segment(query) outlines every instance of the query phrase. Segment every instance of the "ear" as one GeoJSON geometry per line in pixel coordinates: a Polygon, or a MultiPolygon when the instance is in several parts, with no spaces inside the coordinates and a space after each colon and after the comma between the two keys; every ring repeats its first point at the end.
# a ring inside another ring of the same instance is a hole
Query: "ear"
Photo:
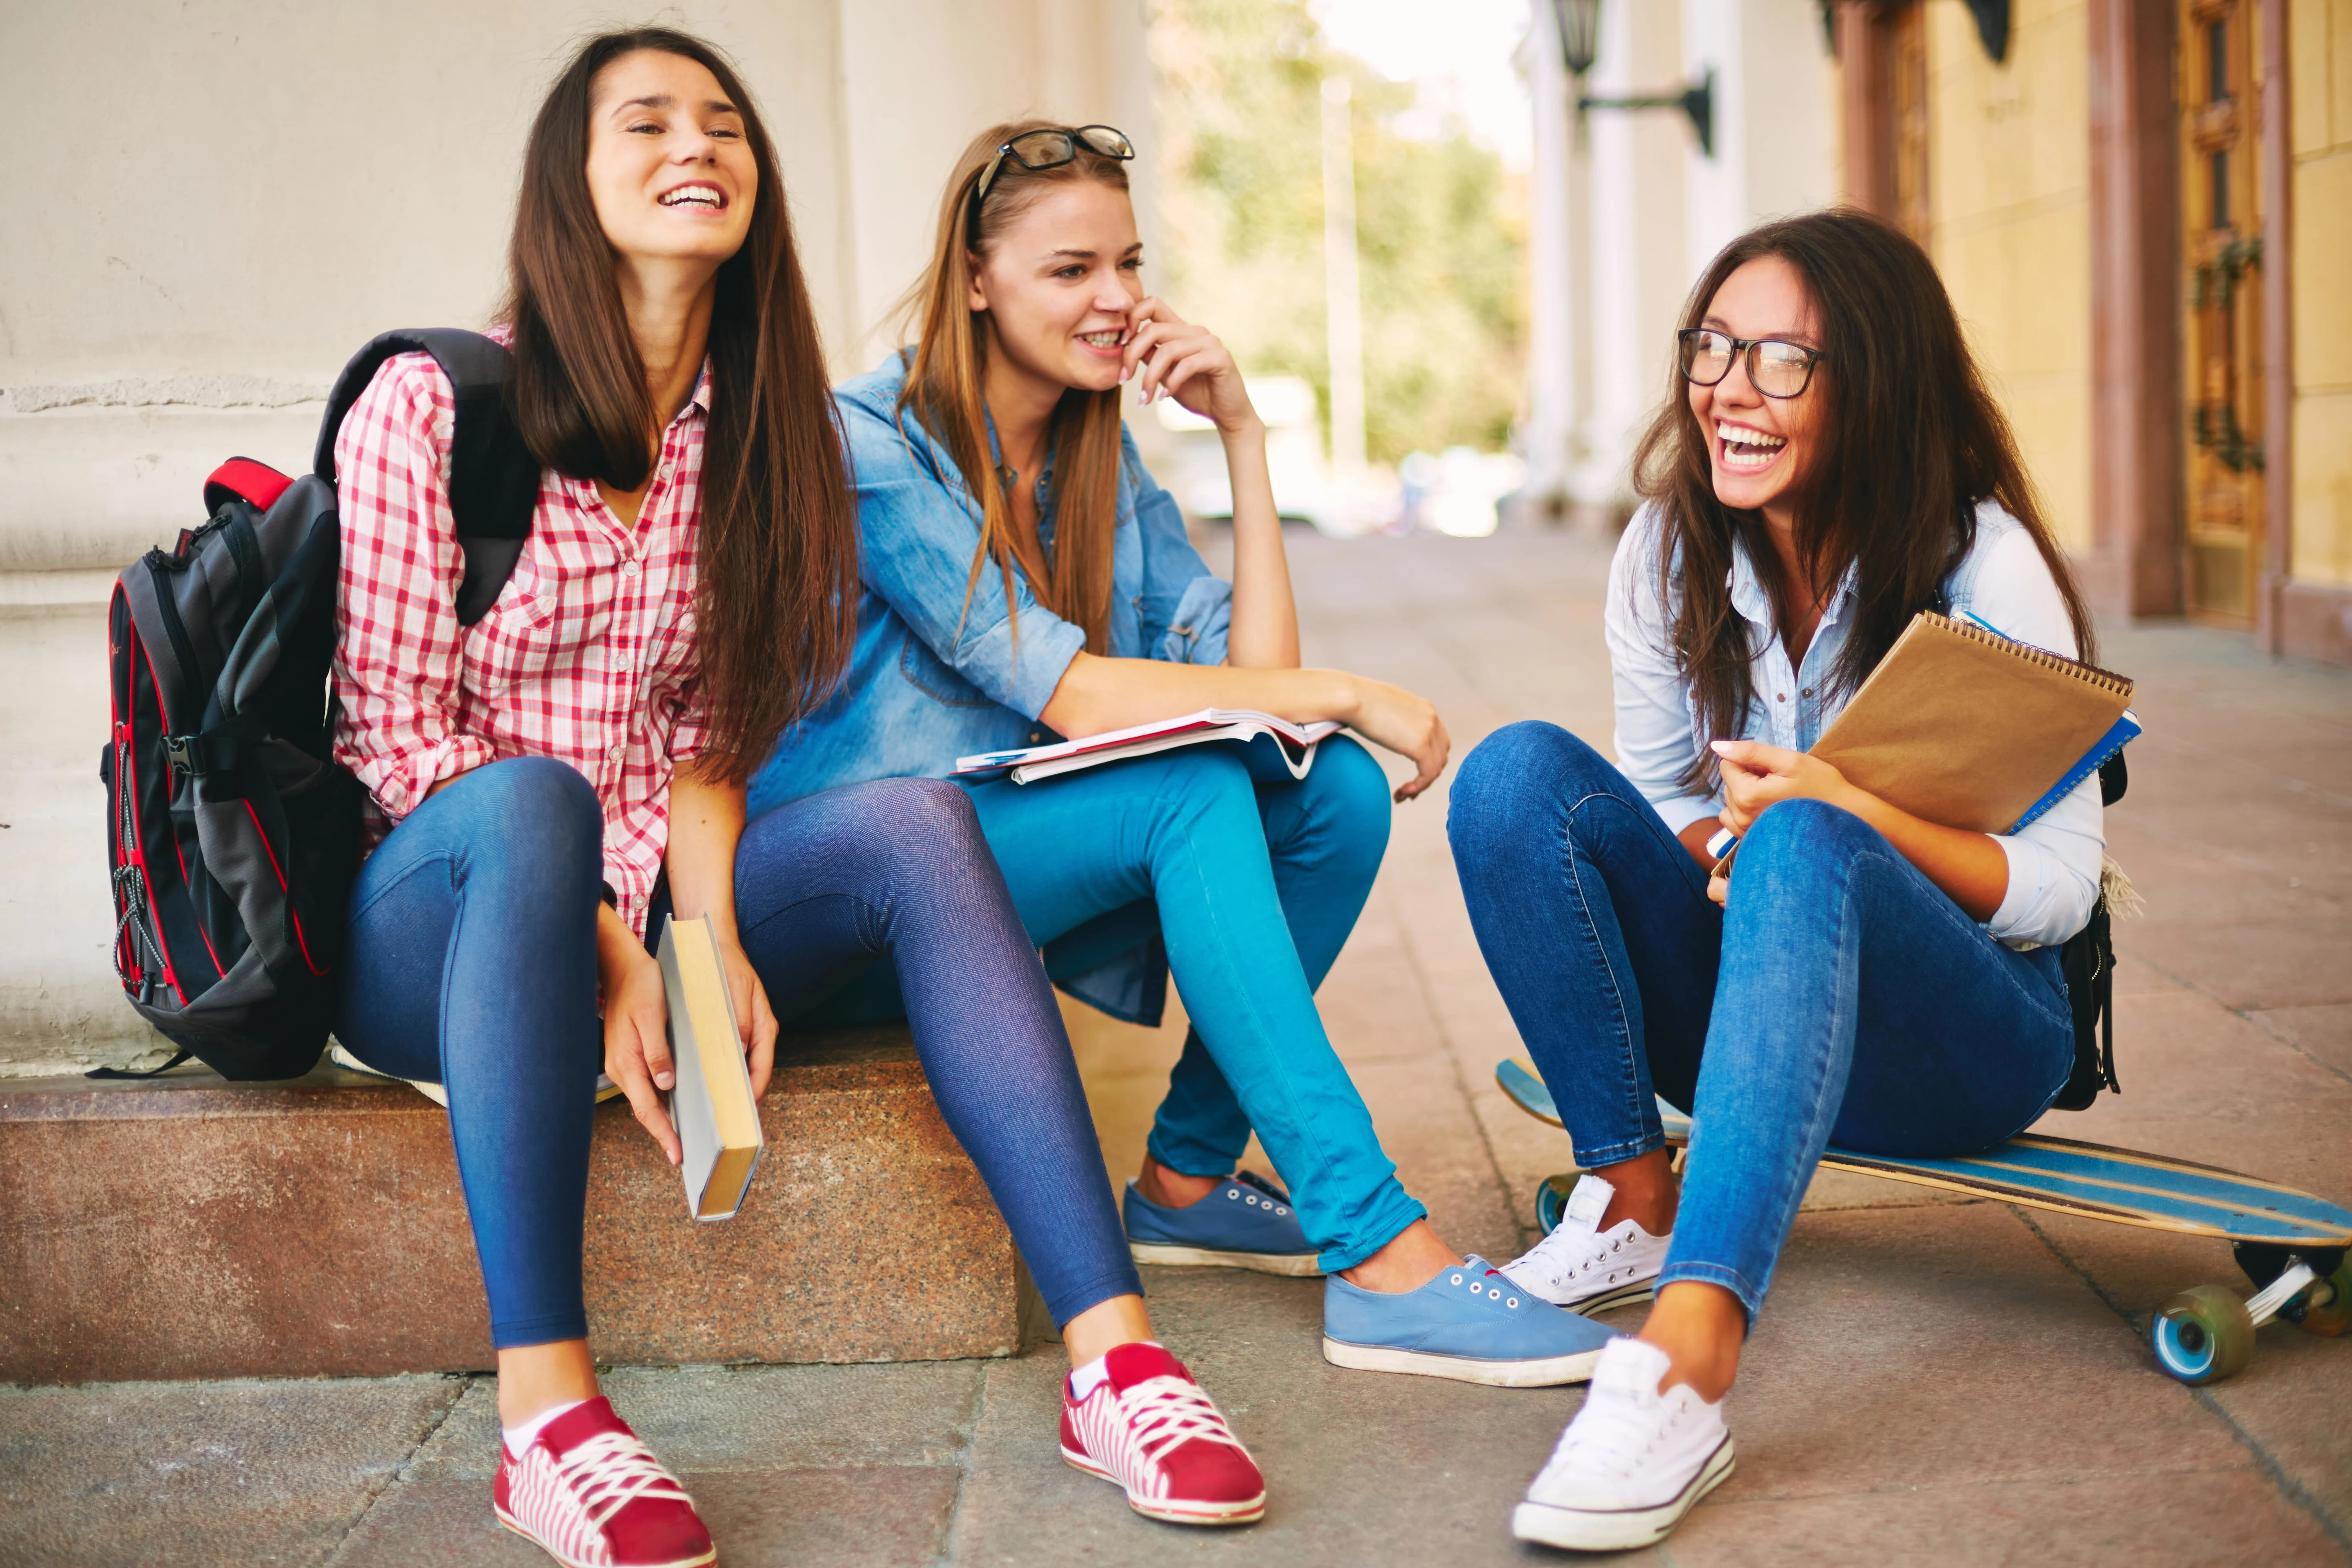
{"type": "Polygon", "coordinates": [[[967,250],[966,257],[968,285],[967,289],[966,309],[971,311],[984,311],[990,308],[983,282],[983,265],[982,258],[967,250]]]}

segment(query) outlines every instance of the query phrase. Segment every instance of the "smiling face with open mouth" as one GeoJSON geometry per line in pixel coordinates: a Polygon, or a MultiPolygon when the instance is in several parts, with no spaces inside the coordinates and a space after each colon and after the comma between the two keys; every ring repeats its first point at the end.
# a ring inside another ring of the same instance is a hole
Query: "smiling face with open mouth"
{"type": "Polygon", "coordinates": [[[989,312],[993,344],[1023,374],[1060,387],[1101,392],[1119,385],[1131,310],[1143,299],[1141,246],[1129,194],[1091,179],[1062,182],[1024,209],[976,259],[969,308],[989,312]]]}
{"type": "MultiPolygon", "coordinates": [[[[1708,444],[1715,494],[1725,507],[1784,514],[1822,428],[1828,365],[1816,365],[1805,389],[1794,397],[1764,397],[1751,383],[1745,353],[1736,355],[1727,373],[1715,385],[1687,384],[1690,407],[1708,444]]],[[[1803,279],[1791,264],[1778,256],[1763,256],[1738,267],[1720,286],[1700,325],[1740,340],[1771,339],[1822,348],[1818,312],[1803,279]]]]}
{"type": "Polygon", "coordinates": [[[626,260],[699,263],[714,268],[742,247],[758,192],[758,164],[745,137],[742,116],[707,68],[685,57],[647,49],[627,54],[604,68],[596,79],[585,174],[601,227],[614,250],[626,260]]]}

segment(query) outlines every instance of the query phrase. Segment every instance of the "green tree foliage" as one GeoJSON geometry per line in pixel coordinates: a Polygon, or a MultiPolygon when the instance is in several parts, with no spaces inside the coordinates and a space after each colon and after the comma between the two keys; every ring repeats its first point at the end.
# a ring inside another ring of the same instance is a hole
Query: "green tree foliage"
{"type": "Polygon", "coordinates": [[[1411,85],[1392,83],[1324,42],[1303,0],[1156,0],[1151,27],[1165,249],[1155,284],[1179,311],[1218,331],[1251,374],[1294,374],[1313,382],[1328,415],[1320,90],[1326,76],[1345,75],[1351,83],[1370,454],[1378,461],[1462,443],[1492,450],[1504,445],[1519,401],[1526,347],[1525,216],[1497,154],[1476,144],[1459,123],[1416,107],[1411,85]]]}

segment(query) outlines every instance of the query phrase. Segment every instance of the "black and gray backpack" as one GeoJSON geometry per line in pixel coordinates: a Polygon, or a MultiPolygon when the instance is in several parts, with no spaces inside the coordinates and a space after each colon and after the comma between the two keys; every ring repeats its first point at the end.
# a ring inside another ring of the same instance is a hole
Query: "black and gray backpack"
{"type": "Polygon", "coordinates": [[[340,546],[334,448],[342,420],[385,359],[407,352],[429,353],[453,382],[457,409],[448,489],[466,569],[457,605],[462,625],[478,621],[509,577],[529,534],[540,477],[503,405],[509,355],[499,343],[467,331],[421,330],[381,334],[349,362],[331,388],[310,475],[290,479],[251,458],[231,458],[211,475],[203,497],[210,519],[121,574],[110,606],[112,729],[100,763],[115,914],[114,964],[132,1006],[180,1049],[166,1068],[194,1055],[231,1080],[298,1077],[317,1062],[331,1021],[335,968],[359,854],[362,786],[332,760],[328,673],[335,643],[340,546]]]}

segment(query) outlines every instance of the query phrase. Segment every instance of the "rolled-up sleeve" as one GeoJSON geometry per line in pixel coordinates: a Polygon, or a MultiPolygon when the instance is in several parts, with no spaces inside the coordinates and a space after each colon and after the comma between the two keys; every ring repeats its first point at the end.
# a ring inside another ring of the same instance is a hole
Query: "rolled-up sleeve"
{"type": "Polygon", "coordinates": [[[495,759],[489,743],[462,731],[457,719],[463,633],[453,605],[463,568],[446,496],[446,464],[454,426],[454,404],[446,377],[422,354],[396,356],[380,369],[344,422],[336,444],[341,547],[333,681],[341,710],[337,733],[337,759],[352,770],[388,818],[397,823],[440,783],[495,759]]]}
{"type": "MultiPolygon", "coordinates": [[[[2063,800],[2014,835],[1995,836],[2008,860],[2009,887],[1986,928],[1991,936],[2017,946],[2052,945],[2066,941],[2085,925],[2098,897],[2105,854],[2103,812],[2099,781],[2095,773],[2077,785],[2063,800]]],[[[1979,524],[2003,530],[1972,563],[1968,582],[1956,584],[1955,609],[1971,612],[2007,637],[2071,658],[2078,651],[2063,598],[2030,533],[2004,513],[1979,524]]]]}
{"type": "Polygon", "coordinates": [[[978,509],[959,477],[936,472],[890,420],[850,398],[839,403],[851,442],[861,531],[861,571],[866,586],[888,603],[931,651],[986,696],[1034,720],[1039,717],[1086,639],[1084,631],[1039,605],[1018,571],[1011,574],[1012,599],[1008,603],[1006,576],[991,559],[972,571],[979,542],[978,509]]]}
{"type": "Polygon", "coordinates": [[[1684,781],[1698,746],[1685,696],[1685,686],[1668,641],[1656,553],[1662,533],[1654,506],[1643,508],[1622,537],[1612,563],[1603,626],[1612,662],[1615,711],[1614,748],[1619,770],[1643,793],[1670,831],[1677,835],[1693,823],[1718,815],[1720,799],[1691,789],[1684,781]]]}

